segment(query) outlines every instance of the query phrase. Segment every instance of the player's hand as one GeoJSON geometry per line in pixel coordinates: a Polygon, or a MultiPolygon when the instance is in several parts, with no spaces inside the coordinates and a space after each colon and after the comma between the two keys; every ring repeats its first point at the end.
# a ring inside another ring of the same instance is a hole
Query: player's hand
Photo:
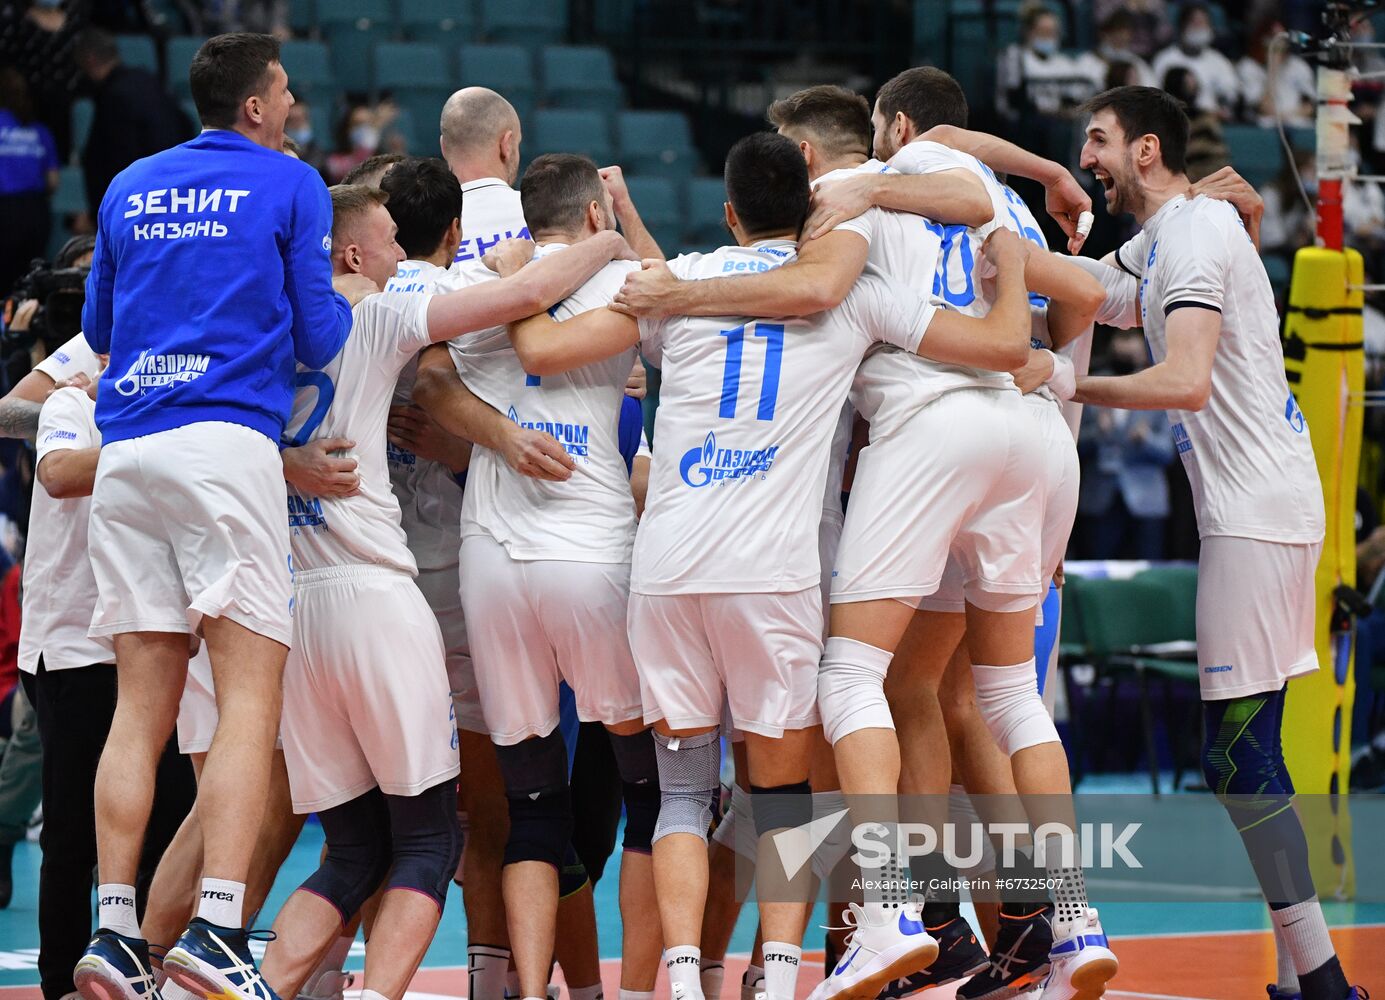
{"type": "Polygon", "coordinates": [[[314,440],[303,446],[284,449],[281,453],[286,481],[302,494],[332,498],[356,496],[359,492],[360,480],[356,471],[357,462],[354,458],[334,456],[332,452],[347,451],[355,447],[355,442],[341,438],[314,440]]]}
{"type": "Polygon", "coordinates": [[[637,359],[632,368],[625,387],[625,395],[642,401],[647,395],[647,371],[642,361],[637,359]]]}
{"type": "Polygon", "coordinates": [[[94,393],[92,386],[93,381],[85,372],[77,372],[68,378],[57,381],[49,392],[49,396],[63,388],[75,388],[94,393]]]}
{"type": "Polygon", "coordinates": [[[348,273],[335,276],[333,280],[333,286],[335,290],[346,298],[352,307],[370,295],[379,293],[380,289],[370,278],[358,273],[348,273]]]}
{"type": "Polygon", "coordinates": [[[1227,201],[1237,210],[1247,230],[1258,247],[1260,226],[1264,211],[1263,199],[1253,187],[1229,165],[1193,184],[1190,192],[1191,198],[1203,194],[1215,199],[1227,201]]]}
{"type": "Polygon", "coordinates": [[[1017,387],[1024,394],[1030,393],[1044,385],[1054,372],[1054,356],[1051,352],[1041,349],[1031,349],[1026,364],[1020,368],[1011,372],[1017,387]]]}
{"type": "Polygon", "coordinates": [[[623,174],[622,168],[616,164],[599,169],[599,175],[607,191],[612,196],[613,210],[619,217],[633,204],[623,174]]]}
{"type": "Polygon", "coordinates": [[[999,269],[1007,267],[1013,267],[1022,270],[1034,246],[1028,240],[1022,239],[1012,231],[1000,226],[992,232],[983,245],[981,253],[999,269]]]}
{"type": "Polygon", "coordinates": [[[623,286],[613,301],[612,308],[628,315],[639,317],[656,317],[674,314],[678,311],[677,298],[684,283],[675,276],[664,261],[650,258],[643,261],[641,270],[627,273],[623,286]]]}
{"type": "Polygon", "coordinates": [[[537,245],[532,240],[515,238],[501,241],[484,254],[482,261],[485,266],[503,278],[515,273],[532,259],[537,245]]]}
{"type": "Polygon", "coordinates": [[[1092,207],[1091,198],[1071,174],[1065,169],[1059,178],[1046,187],[1046,209],[1059,225],[1067,236],[1069,254],[1078,255],[1087,235],[1078,231],[1078,225],[1083,212],[1091,213],[1092,207]]]}
{"type": "Polygon", "coordinates": [[[387,439],[398,447],[409,451],[421,458],[445,465],[455,473],[467,468],[470,458],[470,443],[449,433],[424,410],[416,405],[397,405],[390,408],[387,429],[387,439]]]}
{"type": "Polygon", "coordinates": [[[812,194],[810,214],[803,228],[804,241],[820,238],[841,223],[858,217],[873,206],[873,196],[878,182],[876,175],[859,175],[817,187],[812,194]]]}
{"type": "Polygon", "coordinates": [[[568,480],[576,465],[563,447],[549,434],[515,425],[513,430],[508,434],[501,450],[506,461],[516,472],[539,480],[559,482],[568,480]]]}

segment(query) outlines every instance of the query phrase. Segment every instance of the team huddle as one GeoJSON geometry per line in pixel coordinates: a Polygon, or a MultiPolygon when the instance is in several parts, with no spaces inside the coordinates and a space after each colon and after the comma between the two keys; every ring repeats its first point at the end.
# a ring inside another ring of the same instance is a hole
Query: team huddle
{"type": "Polygon", "coordinates": [[[1170,409],[1204,534],[1198,612],[1209,778],[1240,825],[1304,998],[1350,994],[1320,916],[1275,737],[1286,679],[1314,668],[1312,580],[1325,523],[1311,445],[1284,378],[1272,294],[1253,242],[1258,198],[1230,172],[1192,187],[1182,171],[1188,119],[1162,91],[1128,86],[1095,97],[1081,162],[1102,182],[1111,213],[1133,212],[1144,231],[1105,262],[1079,257],[1091,203],[1065,169],[967,127],[966,97],[942,70],[906,70],[867,100],[837,86],[810,87],[768,108],[772,127],[739,140],[725,159],[727,247],[678,256],[649,237],[618,171],[566,153],[536,157],[520,177],[521,122],[501,94],[461,90],[441,110],[442,157],[373,164],[329,192],[311,169],[281,151],[290,84],[267,37],[229,34],[206,42],[191,69],[203,134],[122,172],[102,202],[83,330],[46,373],[94,381],[54,392],[39,418],[38,460],[91,451],[89,548],[95,600],[88,641],[113,644],[120,696],[96,785],[100,927],[73,975],[86,1000],[339,996],[347,947],[365,922],[365,1000],[400,1000],[431,943],[453,879],[463,886],[472,1000],[545,997],[556,960],[575,1000],[600,997],[588,869],[579,831],[594,803],[580,799],[559,707],[569,688],[577,718],[610,747],[605,773],[622,814],[620,1000],[650,1000],[662,965],[675,1000],[716,1000],[736,907],[726,859],[758,865],[759,935],[742,996],[794,999],[811,897],[849,848],[838,837],[795,874],[779,863],[775,835],[840,811],[881,830],[884,859],[829,915],[844,918],[813,1000],[896,998],[960,980],[959,997],[1099,998],[1118,968],[1072,852],[1041,842],[994,864],[1029,887],[993,900],[979,941],[941,855],[907,858],[892,835],[906,818],[941,827],[965,796],[1021,796],[1031,829],[1075,828],[1067,761],[1052,719],[1048,659],[1035,660],[1036,616],[1057,581],[1077,505],[1080,404],[1170,409]],[[132,888],[161,746],[176,726],[181,749],[199,761],[199,802],[168,854],[193,859],[156,886],[139,920],[132,888]],[[258,968],[246,932],[308,813],[326,835],[322,863],[277,914],[258,968]],[[1131,377],[1087,377],[1093,323],[1145,329],[1155,364],[1131,377]],[[1038,179],[1075,256],[1049,252],[1037,220],[997,173],[1038,179]],[[661,373],[655,436],[640,426],[645,364],[661,373]],[[721,817],[721,738],[735,746],[736,787],[721,817]],[[1237,794],[1285,807],[1238,817],[1237,794]],[[1261,872],[1255,837],[1278,852],[1261,872]]]}

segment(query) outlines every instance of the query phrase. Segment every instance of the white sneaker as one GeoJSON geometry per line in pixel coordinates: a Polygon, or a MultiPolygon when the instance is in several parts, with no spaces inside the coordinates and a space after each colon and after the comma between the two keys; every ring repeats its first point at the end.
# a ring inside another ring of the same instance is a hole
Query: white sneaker
{"type": "Polygon", "coordinates": [[[896,909],[880,911],[877,923],[872,923],[867,911],[858,904],[850,903],[842,916],[854,929],[846,943],[844,956],[831,973],[814,991],[810,1000],[874,1000],[888,983],[924,969],[936,959],[939,949],[937,941],[925,930],[917,904],[910,902],[896,909]]]}
{"type": "Polygon", "coordinates": [[[1043,986],[1040,1000],[1097,1000],[1104,995],[1106,985],[1118,972],[1118,960],[1110,948],[1099,921],[1097,909],[1088,908],[1085,918],[1061,937],[1056,937],[1050,952],[1051,971],[1043,986]]]}

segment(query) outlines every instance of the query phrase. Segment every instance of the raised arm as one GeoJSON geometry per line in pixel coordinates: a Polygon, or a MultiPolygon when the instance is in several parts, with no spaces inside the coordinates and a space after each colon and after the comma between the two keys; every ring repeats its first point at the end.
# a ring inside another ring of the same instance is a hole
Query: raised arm
{"type": "Polygon", "coordinates": [[[447,340],[467,332],[505,324],[547,309],[571,294],[611,260],[628,254],[626,239],[614,232],[605,232],[528,264],[509,277],[479,283],[456,291],[434,296],[429,304],[427,318],[430,338],[435,342],[447,340]]]}
{"type": "Polygon", "coordinates": [[[988,134],[946,125],[937,125],[922,137],[971,154],[998,172],[1026,177],[1042,184],[1046,192],[1046,209],[1068,236],[1070,253],[1077,254],[1085,238],[1076,234],[1080,214],[1092,211],[1091,199],[1068,170],[1060,164],[1028,152],[1007,141],[988,134]]]}
{"type": "Polygon", "coordinates": [[[665,255],[644,224],[630,195],[623,176],[622,168],[618,166],[609,166],[600,169],[599,173],[604,185],[611,195],[613,210],[622,232],[631,248],[640,259],[665,259],[665,255]]]}
{"type": "Polygon", "coordinates": [[[533,478],[552,481],[565,481],[576,466],[563,447],[551,436],[540,431],[524,429],[475,396],[459,378],[446,346],[436,345],[425,350],[420,357],[417,380],[413,392],[414,400],[448,432],[500,453],[515,471],[533,478]]]}
{"type": "Polygon", "coordinates": [[[870,249],[867,240],[857,233],[839,229],[805,245],[794,262],[761,273],[690,281],[677,279],[663,263],[646,261],[644,270],[627,275],[625,284],[614,300],[615,308],[632,316],[696,315],[701,316],[793,317],[813,314],[839,305],[862,272],[870,249]]]}
{"type": "Polygon", "coordinates": [[[1078,379],[1074,401],[1132,410],[1172,409],[1190,411],[1202,410],[1210,396],[1212,367],[1221,324],[1221,314],[1213,309],[1190,305],[1170,312],[1166,320],[1167,355],[1162,362],[1128,376],[1104,377],[1091,376],[1078,379]]]}
{"type": "Polygon", "coordinates": [[[859,174],[836,182],[823,184],[814,191],[811,214],[803,230],[810,240],[820,239],[841,223],[860,215],[872,207],[876,207],[917,214],[938,222],[978,227],[991,221],[995,214],[992,203],[981,179],[968,170],[960,168],[913,175],[894,173],[859,174]]]}
{"type": "Polygon", "coordinates": [[[640,337],[638,320],[605,307],[587,311],[560,322],[541,312],[509,325],[509,332],[513,346],[524,370],[531,375],[542,376],[562,373],[614,356],[638,344],[640,337]]]}

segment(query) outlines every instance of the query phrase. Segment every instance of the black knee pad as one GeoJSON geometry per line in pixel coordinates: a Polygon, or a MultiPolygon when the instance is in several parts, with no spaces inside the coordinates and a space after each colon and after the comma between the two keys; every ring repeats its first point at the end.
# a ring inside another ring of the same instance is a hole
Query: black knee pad
{"type": "Polygon", "coordinates": [[[558,883],[559,897],[564,898],[579,891],[589,883],[589,877],[588,870],[570,842],[564,856],[564,861],[558,872],[558,883]]]}
{"type": "Polygon", "coordinates": [[[812,796],[810,783],[806,780],[798,783],[768,787],[751,785],[750,790],[756,833],[761,836],[773,830],[806,826],[812,819],[812,796]]]}
{"type": "Polygon", "coordinates": [[[456,810],[456,780],[451,779],[413,796],[385,795],[389,811],[393,865],[388,883],[389,889],[406,888],[431,896],[441,910],[461,856],[462,836],[456,810]]]}
{"type": "Polygon", "coordinates": [[[651,852],[653,835],[658,818],[661,800],[657,760],[652,730],[647,730],[641,733],[625,736],[611,734],[610,738],[622,783],[622,795],[626,816],[626,824],[622,845],[624,849],[647,853],[651,852]]]}
{"type": "Polygon", "coordinates": [[[542,861],[551,865],[561,873],[572,844],[573,818],[567,772],[567,753],[561,734],[556,730],[547,736],[526,740],[511,746],[496,746],[496,753],[505,786],[509,809],[510,829],[504,853],[504,864],[526,861],[542,861]]]}
{"type": "Polygon", "coordinates": [[[326,840],[326,853],[320,867],[300,886],[336,906],[344,927],[387,876],[391,863],[391,822],[386,797],[377,787],[350,801],[321,812],[319,816],[326,840]]]}

